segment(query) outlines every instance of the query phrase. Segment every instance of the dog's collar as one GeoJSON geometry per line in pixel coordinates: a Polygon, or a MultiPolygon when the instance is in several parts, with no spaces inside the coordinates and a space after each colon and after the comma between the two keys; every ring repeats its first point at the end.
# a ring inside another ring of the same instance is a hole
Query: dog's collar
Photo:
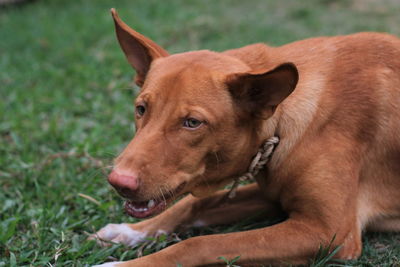
{"type": "Polygon", "coordinates": [[[273,136],[265,141],[263,145],[259,149],[257,153],[254,157],[249,167],[247,172],[241,176],[235,179],[233,184],[231,188],[228,193],[228,197],[231,199],[235,197],[237,188],[241,181],[254,180],[256,176],[263,167],[268,163],[275,148],[279,142],[279,137],[273,136]]]}

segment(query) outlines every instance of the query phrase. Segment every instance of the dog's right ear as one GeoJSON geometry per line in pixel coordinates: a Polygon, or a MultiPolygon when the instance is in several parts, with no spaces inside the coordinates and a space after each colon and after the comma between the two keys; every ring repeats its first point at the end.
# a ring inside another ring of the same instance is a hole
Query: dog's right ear
{"type": "Polygon", "coordinates": [[[293,63],[286,63],[278,66],[271,70],[262,70],[243,73],[232,74],[228,75],[226,82],[228,89],[232,96],[235,102],[243,113],[249,115],[254,118],[267,119],[272,116],[277,106],[287,97],[293,92],[297,84],[299,77],[298,71],[296,67],[293,63]]]}
{"type": "Polygon", "coordinates": [[[148,71],[149,71],[151,62],[157,58],[169,56],[168,52],[151,40],[137,32],[132,29],[120,19],[115,9],[111,8],[111,13],[114,20],[117,38],[123,51],[125,54],[128,61],[136,71],[135,81],[138,86],[142,86],[145,80],[148,71]]]}

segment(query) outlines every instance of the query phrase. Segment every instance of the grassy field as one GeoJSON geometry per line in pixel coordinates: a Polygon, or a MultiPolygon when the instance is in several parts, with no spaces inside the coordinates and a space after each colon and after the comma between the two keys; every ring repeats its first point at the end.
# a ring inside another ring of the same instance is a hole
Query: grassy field
{"type": "MultiPolygon", "coordinates": [[[[139,250],[145,254],[192,235],[257,227],[264,223],[249,221],[235,225],[199,230],[164,238],[139,249],[131,249],[118,245],[102,248],[86,240],[88,234],[110,222],[135,222],[122,212],[122,202],[105,182],[107,167],[134,134],[132,101],[137,91],[132,82],[133,71],[126,62],[116,42],[109,9],[115,6],[123,19],[136,29],[152,38],[172,52],[206,48],[219,51],[256,42],[266,42],[274,46],[313,36],[343,34],[361,31],[382,31],[400,35],[400,3],[396,0],[353,0],[269,1],[261,0],[243,1],[239,0],[223,1],[207,0],[201,1],[179,0],[167,1],[145,0],[92,1],[38,0],[24,6],[0,9],[0,266],[85,266],[115,259],[123,260],[134,258],[139,250]]],[[[364,251],[360,260],[341,263],[347,266],[400,266],[400,234],[367,234],[364,238],[364,251]]]]}

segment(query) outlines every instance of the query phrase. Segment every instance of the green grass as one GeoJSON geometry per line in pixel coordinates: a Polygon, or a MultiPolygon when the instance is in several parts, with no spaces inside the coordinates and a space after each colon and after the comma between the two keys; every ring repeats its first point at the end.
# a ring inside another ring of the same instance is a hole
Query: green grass
{"type": "MultiPolygon", "coordinates": [[[[343,34],[360,31],[384,31],[400,35],[400,6],[396,0],[310,1],[266,1],[262,0],[244,1],[217,1],[213,0],[197,1],[179,0],[169,1],[141,0],[95,1],[39,0],[24,6],[0,9],[0,266],[83,266],[114,259],[124,260],[135,257],[138,249],[129,249],[119,245],[102,248],[86,240],[86,233],[91,233],[110,222],[135,221],[123,214],[121,201],[105,182],[105,174],[112,158],[126,145],[134,133],[132,100],[137,92],[132,82],[132,71],[126,62],[116,42],[109,8],[116,7],[123,19],[136,29],[152,38],[172,52],[206,48],[219,51],[256,42],[264,42],[277,45],[312,36],[343,34]]],[[[400,264],[400,234],[367,234],[364,238],[364,254],[358,261],[346,262],[347,266],[395,266],[400,264]]],[[[235,225],[190,231],[179,236],[184,239],[192,235],[259,227],[259,223],[247,222],[235,225]]],[[[161,239],[141,248],[144,255],[179,240],[176,236],[161,239]]]]}

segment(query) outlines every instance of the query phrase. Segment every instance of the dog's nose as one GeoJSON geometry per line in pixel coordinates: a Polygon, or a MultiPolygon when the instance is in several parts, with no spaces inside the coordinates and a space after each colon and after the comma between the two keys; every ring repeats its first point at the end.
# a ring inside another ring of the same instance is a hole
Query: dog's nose
{"type": "Polygon", "coordinates": [[[126,175],[121,174],[115,171],[115,170],[110,173],[108,177],[108,181],[118,192],[120,194],[124,197],[129,197],[133,195],[138,188],[139,186],[138,176],[134,174],[126,175]]]}

